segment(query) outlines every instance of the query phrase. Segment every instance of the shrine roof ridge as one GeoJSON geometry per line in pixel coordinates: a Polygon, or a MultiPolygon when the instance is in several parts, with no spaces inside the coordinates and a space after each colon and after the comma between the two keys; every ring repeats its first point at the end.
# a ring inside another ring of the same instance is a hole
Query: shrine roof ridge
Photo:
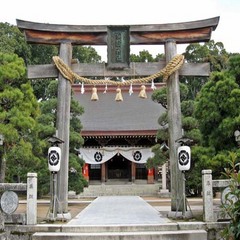
{"type": "Polygon", "coordinates": [[[106,131],[105,129],[104,131],[98,130],[99,131],[93,130],[85,130],[81,131],[81,135],[85,138],[119,138],[124,137],[133,138],[150,136],[152,137],[156,137],[157,131],[157,129],[153,130],[144,130],[140,129],[142,130],[120,130],[122,131],[112,130],[106,131]]]}

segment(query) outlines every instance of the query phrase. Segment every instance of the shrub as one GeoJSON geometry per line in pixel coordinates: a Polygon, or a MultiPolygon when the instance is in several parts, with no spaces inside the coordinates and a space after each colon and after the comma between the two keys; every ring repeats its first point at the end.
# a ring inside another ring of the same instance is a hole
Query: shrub
{"type": "Polygon", "coordinates": [[[231,180],[230,182],[229,189],[226,194],[225,197],[224,201],[221,206],[223,212],[229,216],[230,218],[230,223],[222,233],[222,235],[225,239],[230,240],[235,240],[240,239],[240,173],[239,168],[240,162],[238,161],[237,154],[233,152],[228,153],[230,158],[229,158],[228,162],[230,166],[229,168],[225,168],[225,173],[224,171],[223,175],[231,180]]]}

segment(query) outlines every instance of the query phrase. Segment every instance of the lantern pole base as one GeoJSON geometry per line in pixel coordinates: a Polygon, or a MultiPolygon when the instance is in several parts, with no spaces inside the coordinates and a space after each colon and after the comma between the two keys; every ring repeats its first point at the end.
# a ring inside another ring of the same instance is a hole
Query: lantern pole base
{"type": "Polygon", "coordinates": [[[62,221],[67,221],[72,219],[71,214],[70,212],[66,213],[58,213],[57,216],[57,220],[62,221]]]}

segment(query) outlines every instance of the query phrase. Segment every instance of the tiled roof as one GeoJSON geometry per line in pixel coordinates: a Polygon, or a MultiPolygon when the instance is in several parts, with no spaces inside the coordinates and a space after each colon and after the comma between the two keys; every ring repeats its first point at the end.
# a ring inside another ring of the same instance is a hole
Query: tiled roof
{"type": "Polygon", "coordinates": [[[84,112],[80,117],[83,127],[82,132],[91,135],[115,135],[128,134],[133,135],[144,134],[148,132],[152,135],[153,132],[160,128],[158,121],[159,116],[166,110],[161,105],[151,100],[152,89],[150,84],[146,86],[148,98],[146,99],[142,99],[138,97],[140,86],[133,86],[133,94],[129,96],[129,86],[120,87],[122,90],[123,102],[115,102],[116,90],[117,86],[108,86],[107,92],[103,93],[105,86],[97,86],[99,101],[91,101],[91,90],[93,86],[84,84],[85,91],[82,95],[80,91],[81,85],[73,85],[74,96],[84,108],[84,112]]]}

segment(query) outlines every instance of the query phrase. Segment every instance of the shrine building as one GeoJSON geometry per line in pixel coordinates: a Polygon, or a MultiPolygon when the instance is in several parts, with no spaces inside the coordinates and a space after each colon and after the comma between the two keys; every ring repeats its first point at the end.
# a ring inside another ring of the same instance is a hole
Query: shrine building
{"type": "MultiPolygon", "coordinates": [[[[101,85],[97,86],[98,101],[92,101],[91,98],[93,85],[84,84],[84,94],[81,84],[75,84],[72,86],[74,93],[74,97],[84,108],[84,112],[80,118],[83,126],[81,134],[85,141],[84,145],[80,150],[80,156],[85,162],[83,170],[83,175],[90,182],[97,182],[102,183],[117,180],[121,182],[135,182],[137,179],[147,183],[154,183],[155,177],[155,173],[153,169],[147,169],[146,166],[147,159],[153,155],[151,147],[156,144],[156,138],[157,130],[161,127],[158,123],[158,119],[162,113],[166,111],[159,103],[154,102],[151,98],[153,91],[151,84],[145,84],[146,90],[147,98],[140,98],[139,93],[141,85],[134,85],[131,90],[131,95],[129,92],[129,86],[125,86],[121,87],[121,92],[123,101],[116,101],[116,86],[107,86],[101,85]]],[[[153,87],[161,88],[164,84],[160,83],[153,87]]]]}

